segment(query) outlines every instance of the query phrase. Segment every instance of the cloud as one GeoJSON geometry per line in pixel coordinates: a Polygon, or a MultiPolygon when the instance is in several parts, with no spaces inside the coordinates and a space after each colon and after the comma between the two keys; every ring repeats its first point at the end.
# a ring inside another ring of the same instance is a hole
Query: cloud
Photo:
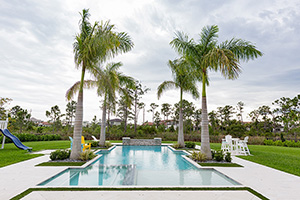
{"type": "MultiPolygon", "coordinates": [[[[300,4],[296,1],[241,1],[237,0],[223,1],[200,1],[194,0],[180,1],[176,0],[150,1],[129,0],[123,1],[119,0],[105,1],[90,0],[86,1],[12,1],[1,1],[0,14],[0,82],[1,96],[14,99],[10,106],[19,105],[28,109],[32,109],[32,115],[38,118],[45,119],[45,111],[57,104],[63,111],[67,103],[64,96],[67,89],[74,83],[80,79],[80,70],[76,70],[73,58],[72,46],[75,34],[79,31],[78,27],[79,15],[83,8],[90,8],[90,21],[111,20],[111,23],[116,25],[116,31],[125,31],[131,36],[135,44],[134,48],[131,52],[118,56],[111,61],[123,63],[122,72],[142,81],[143,84],[152,89],[142,98],[148,108],[150,103],[155,102],[159,104],[167,102],[173,104],[179,101],[178,90],[170,90],[158,101],[156,95],[157,86],[165,80],[171,80],[171,73],[167,65],[168,60],[173,60],[178,56],[169,44],[177,30],[184,31],[197,40],[202,28],[207,25],[217,24],[219,28],[219,42],[235,37],[252,41],[265,55],[257,60],[241,64],[243,71],[239,79],[234,81],[226,80],[219,74],[210,72],[210,85],[208,89],[208,109],[211,110],[224,105],[235,105],[239,101],[245,102],[246,106],[245,110],[250,111],[263,104],[271,105],[271,102],[283,96],[294,97],[298,92],[300,62],[297,55],[300,50],[300,4]]],[[[91,120],[94,115],[101,116],[99,107],[101,98],[97,96],[95,90],[84,91],[84,120],[91,120]]],[[[197,108],[201,108],[201,101],[192,99],[190,95],[183,95],[189,100],[194,102],[197,108]]],[[[151,114],[146,112],[146,118],[151,121],[151,114]]]]}

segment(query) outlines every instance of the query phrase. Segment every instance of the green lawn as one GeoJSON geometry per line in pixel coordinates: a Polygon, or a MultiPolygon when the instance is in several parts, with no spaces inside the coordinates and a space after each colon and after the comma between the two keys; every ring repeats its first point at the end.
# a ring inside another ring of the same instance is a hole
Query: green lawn
{"type": "MultiPolygon", "coordinates": [[[[31,154],[24,150],[21,150],[16,147],[13,143],[6,143],[4,147],[4,149],[0,149],[0,167],[2,167],[16,163],[33,158],[41,156],[43,154],[31,154]]],[[[62,149],[69,148],[70,146],[70,141],[43,141],[39,142],[25,142],[23,143],[25,146],[32,147],[32,151],[36,151],[48,149],[62,149]]]]}

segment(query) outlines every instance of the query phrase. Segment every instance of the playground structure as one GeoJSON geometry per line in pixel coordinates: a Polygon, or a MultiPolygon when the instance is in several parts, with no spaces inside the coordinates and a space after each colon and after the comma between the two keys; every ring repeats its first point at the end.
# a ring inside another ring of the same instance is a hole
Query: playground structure
{"type": "MultiPolygon", "coordinates": [[[[0,129],[4,130],[7,129],[8,122],[8,118],[5,120],[0,121],[0,129]]],[[[5,140],[5,136],[3,133],[3,137],[1,149],[5,148],[4,147],[5,140]]]]}
{"type": "Polygon", "coordinates": [[[30,147],[28,147],[23,144],[22,143],[17,137],[10,133],[11,132],[7,129],[8,119],[4,120],[6,121],[0,121],[0,133],[4,134],[3,135],[3,139],[1,149],[5,148],[4,147],[5,142],[5,138],[8,137],[15,145],[17,147],[20,149],[26,150],[30,152],[31,152],[32,148],[30,147]]]}

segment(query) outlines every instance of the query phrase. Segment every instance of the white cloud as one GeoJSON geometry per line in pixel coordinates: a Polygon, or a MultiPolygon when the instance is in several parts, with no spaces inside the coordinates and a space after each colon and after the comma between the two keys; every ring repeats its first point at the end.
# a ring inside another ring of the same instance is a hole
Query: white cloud
{"type": "MultiPolygon", "coordinates": [[[[158,102],[156,95],[156,88],[162,81],[171,79],[171,73],[166,64],[169,60],[177,57],[175,52],[168,43],[173,39],[175,30],[184,31],[197,40],[203,26],[215,24],[219,25],[220,30],[219,37],[220,41],[234,37],[246,39],[256,44],[258,48],[264,52],[264,57],[248,63],[241,63],[243,72],[238,80],[233,81],[225,80],[218,74],[210,73],[211,83],[208,89],[208,110],[229,104],[235,106],[238,101],[243,101],[246,105],[245,111],[250,111],[263,104],[271,105],[272,101],[283,96],[294,97],[299,91],[300,62],[298,58],[300,39],[300,4],[296,1],[241,1],[237,0],[223,1],[198,1],[194,0],[182,1],[167,0],[161,1],[154,0],[150,1],[126,0],[99,1],[95,0],[85,1],[2,1],[0,9],[0,81],[0,95],[14,99],[10,106],[18,105],[31,110],[34,117],[45,119],[45,111],[57,104],[64,112],[66,103],[65,95],[67,89],[80,78],[80,70],[76,70],[73,58],[72,46],[75,35],[78,31],[79,12],[84,8],[90,8],[90,21],[111,20],[111,23],[116,25],[116,30],[128,32],[135,44],[135,48],[129,53],[116,57],[113,61],[120,61],[124,64],[121,69],[124,73],[141,80],[143,84],[152,89],[143,98],[147,106],[153,102],[160,103],[168,102],[173,104],[179,101],[177,90],[167,91],[158,102]]],[[[84,91],[84,120],[91,120],[94,115],[101,116],[99,107],[101,98],[97,96],[95,90],[84,91]]],[[[188,95],[184,95],[187,99],[193,101],[199,109],[201,104],[200,100],[195,101],[188,95]]],[[[146,113],[147,120],[151,120],[151,115],[146,113]]]]}

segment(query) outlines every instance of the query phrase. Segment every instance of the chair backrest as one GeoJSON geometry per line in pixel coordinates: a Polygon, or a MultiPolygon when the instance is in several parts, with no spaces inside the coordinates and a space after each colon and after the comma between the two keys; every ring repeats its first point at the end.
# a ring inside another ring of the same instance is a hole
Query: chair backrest
{"type": "Polygon", "coordinates": [[[69,136],[70,141],[73,142],[73,138],[69,136]]]}
{"type": "Polygon", "coordinates": [[[81,136],[81,143],[84,144],[85,144],[85,141],[84,136],[81,136]]]}
{"type": "Polygon", "coordinates": [[[244,142],[247,143],[248,142],[248,138],[250,137],[246,136],[244,139],[244,142]]]}
{"type": "Polygon", "coordinates": [[[232,140],[232,136],[230,135],[226,135],[225,138],[226,142],[231,142],[232,140]]]}

